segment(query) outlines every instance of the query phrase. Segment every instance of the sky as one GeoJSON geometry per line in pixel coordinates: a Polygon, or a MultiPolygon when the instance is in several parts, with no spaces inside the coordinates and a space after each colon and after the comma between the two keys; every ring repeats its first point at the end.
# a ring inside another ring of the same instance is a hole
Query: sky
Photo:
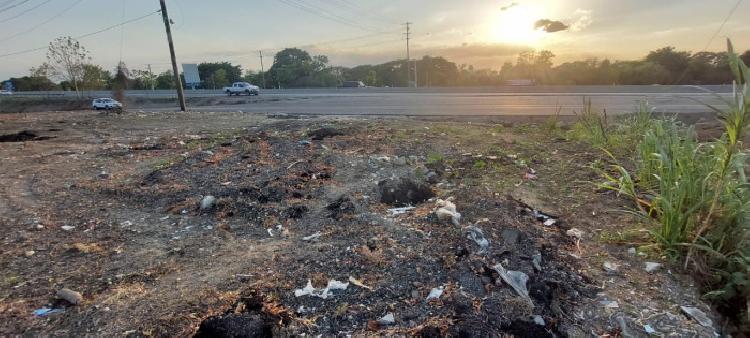
{"type": "MultiPolygon", "coordinates": [[[[270,67],[274,52],[286,47],[300,47],[314,54],[326,54],[332,64],[346,66],[381,63],[406,57],[405,22],[411,22],[411,57],[416,58],[425,55],[442,56],[459,64],[469,64],[479,68],[499,69],[504,62],[514,60],[520,51],[548,49],[556,53],[555,63],[590,58],[628,60],[641,58],[651,50],[667,46],[689,51],[724,50],[727,36],[732,39],[738,50],[750,49],[750,1],[743,1],[712,41],[713,37],[738,0],[565,0],[401,0],[224,0],[220,1],[166,0],[171,19],[178,63],[225,61],[241,65],[244,69],[257,70],[261,68],[259,50],[263,53],[264,68],[270,67]],[[535,23],[543,18],[556,24],[535,29],[535,23]]],[[[121,59],[132,69],[146,69],[149,64],[156,73],[170,68],[164,25],[158,13],[125,25],[119,23],[152,13],[160,8],[157,0],[0,0],[0,55],[33,49],[41,50],[10,56],[0,56],[0,79],[28,75],[29,68],[37,66],[46,60],[44,47],[55,38],[61,36],[80,36],[104,30],[100,33],[81,38],[80,42],[91,52],[92,62],[112,70],[121,59]]]]}

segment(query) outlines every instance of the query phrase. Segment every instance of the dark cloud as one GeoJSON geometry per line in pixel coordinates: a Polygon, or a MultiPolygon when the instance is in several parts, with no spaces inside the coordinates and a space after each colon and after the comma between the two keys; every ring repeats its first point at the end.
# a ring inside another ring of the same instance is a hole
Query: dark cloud
{"type": "Polygon", "coordinates": [[[569,26],[560,21],[545,19],[541,19],[535,22],[535,28],[539,30],[539,29],[543,30],[548,33],[552,33],[567,30],[569,26]]]}
{"type": "Polygon", "coordinates": [[[517,2],[513,2],[509,4],[500,8],[501,11],[505,11],[509,9],[518,5],[518,3],[517,2]]]}

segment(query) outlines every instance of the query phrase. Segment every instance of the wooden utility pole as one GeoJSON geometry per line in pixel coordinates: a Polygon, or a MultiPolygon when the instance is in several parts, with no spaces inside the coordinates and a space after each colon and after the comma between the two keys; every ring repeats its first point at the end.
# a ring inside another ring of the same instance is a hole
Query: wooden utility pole
{"type": "Polygon", "coordinates": [[[265,74],[263,60],[263,56],[262,51],[259,51],[260,60],[261,68],[262,84],[261,86],[264,90],[265,88],[265,74]]]}
{"type": "Polygon", "coordinates": [[[161,10],[162,15],[166,30],[172,65],[173,74],[175,79],[175,83],[177,88],[177,92],[178,100],[180,104],[181,111],[186,111],[186,105],[184,95],[183,87],[179,72],[178,70],[171,30],[171,24],[169,19],[166,5],[165,0],[160,0],[161,10]]]}

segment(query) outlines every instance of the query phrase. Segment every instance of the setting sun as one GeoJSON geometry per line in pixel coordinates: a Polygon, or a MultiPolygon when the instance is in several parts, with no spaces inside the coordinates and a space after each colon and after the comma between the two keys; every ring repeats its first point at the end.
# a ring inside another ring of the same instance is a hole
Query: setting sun
{"type": "Polygon", "coordinates": [[[534,25],[536,21],[543,17],[541,9],[535,6],[529,5],[518,5],[499,12],[493,16],[491,38],[498,42],[521,44],[531,45],[537,43],[543,38],[545,33],[539,30],[535,29],[534,25]]]}

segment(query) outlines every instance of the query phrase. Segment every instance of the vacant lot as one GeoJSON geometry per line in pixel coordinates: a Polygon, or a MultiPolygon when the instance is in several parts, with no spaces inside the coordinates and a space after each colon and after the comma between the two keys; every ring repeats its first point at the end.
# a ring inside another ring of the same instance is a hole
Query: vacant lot
{"type": "Polygon", "coordinates": [[[711,336],[722,323],[701,300],[690,279],[645,247],[632,251],[646,236],[635,218],[622,211],[633,207],[612,193],[597,192],[594,183],[601,180],[591,166],[606,158],[601,152],[566,138],[560,127],[548,124],[495,124],[359,118],[296,118],[235,113],[128,113],[113,116],[81,111],[64,113],[0,114],[0,224],[1,230],[0,335],[34,335],[163,336],[254,334],[390,334],[423,335],[609,336],[672,333],[682,336],[711,336]],[[713,319],[713,328],[684,313],[680,306],[696,307],[713,319]],[[82,300],[62,300],[56,294],[62,287],[80,293],[82,300]],[[663,263],[662,267],[646,273],[646,262],[663,263]]]}

